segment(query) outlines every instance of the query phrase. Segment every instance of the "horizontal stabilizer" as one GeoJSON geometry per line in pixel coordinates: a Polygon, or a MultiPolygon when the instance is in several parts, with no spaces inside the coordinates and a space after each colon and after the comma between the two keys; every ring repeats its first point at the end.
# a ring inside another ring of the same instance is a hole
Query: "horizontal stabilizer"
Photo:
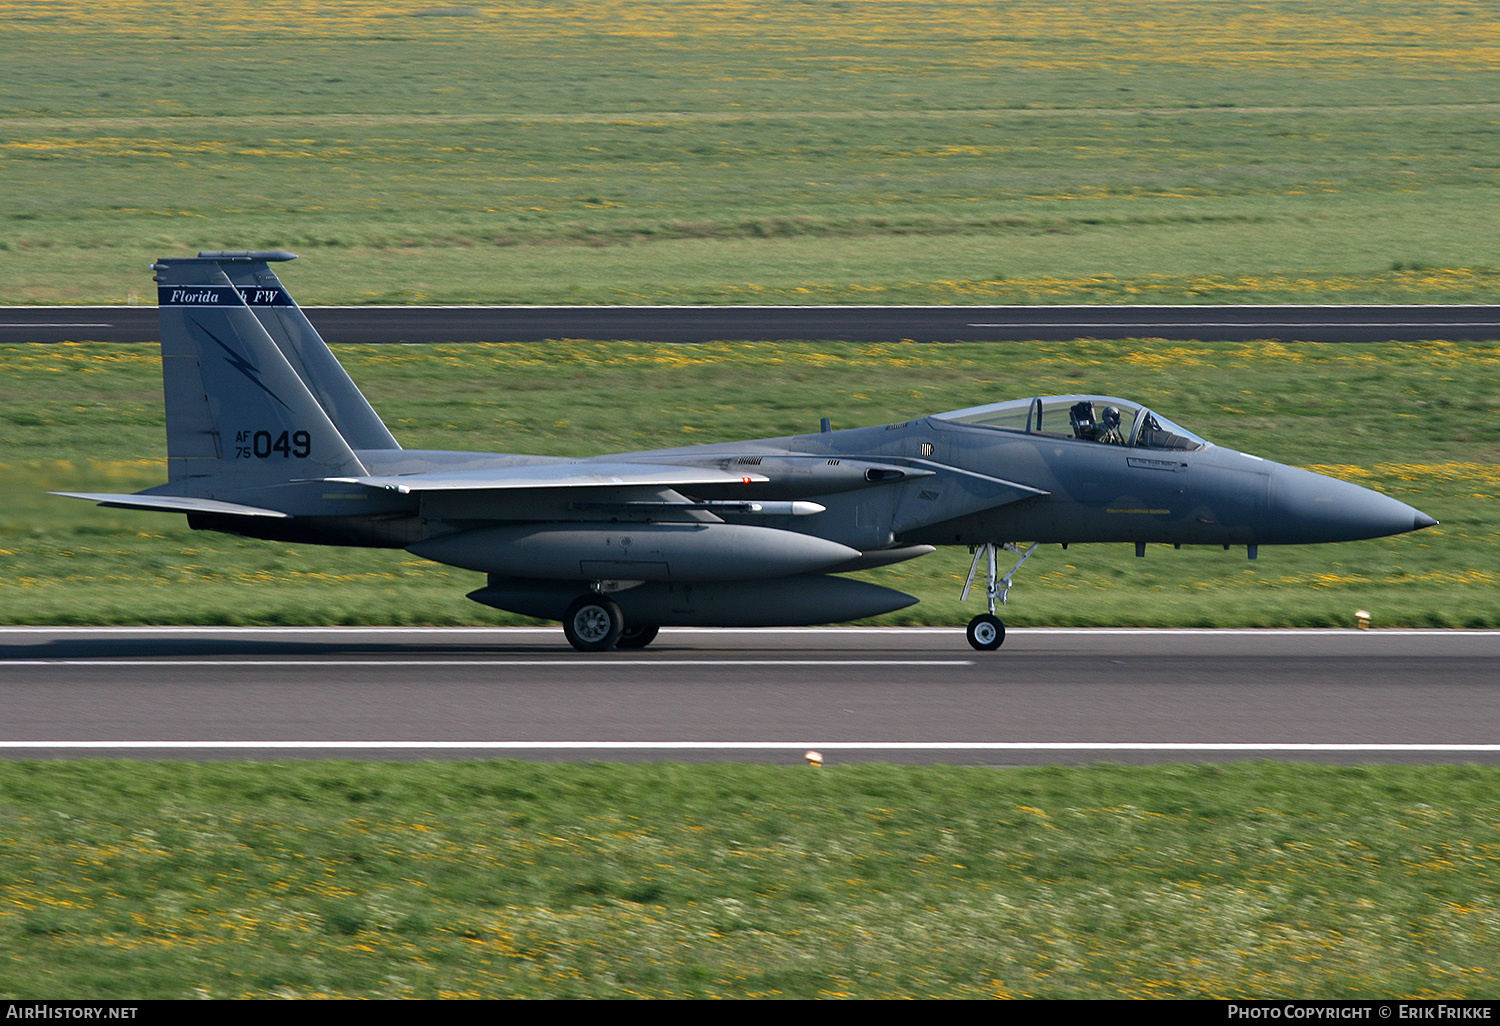
{"type": "Polygon", "coordinates": [[[332,478],[328,480],[403,493],[434,491],[642,486],[670,488],[762,482],[768,479],[759,473],[722,471],[718,469],[600,461],[529,464],[461,471],[366,477],[332,478]]]}
{"type": "Polygon", "coordinates": [[[280,511],[203,498],[167,495],[54,492],[50,494],[93,501],[107,507],[183,513],[205,513],[278,518],[286,518],[290,515],[280,511]]]}

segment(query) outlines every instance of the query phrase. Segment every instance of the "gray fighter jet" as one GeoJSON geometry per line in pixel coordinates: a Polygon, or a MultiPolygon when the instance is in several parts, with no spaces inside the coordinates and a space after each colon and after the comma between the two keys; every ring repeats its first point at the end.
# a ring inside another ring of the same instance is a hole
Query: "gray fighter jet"
{"type": "Polygon", "coordinates": [[[785,626],[837,622],[882,614],[917,602],[912,596],[839,574],[920,558],[940,545],[969,546],[974,554],[964,598],[982,573],[989,611],[970,622],[967,638],[976,649],[996,649],[1005,638],[995,601],[1005,602],[1014,572],[1040,544],[1093,542],[1160,543],[1257,547],[1373,538],[1429,527],[1436,520],[1393,498],[1344,482],[1213,445],[1138,403],[1093,394],[1023,398],[870,427],[778,438],[572,459],[512,454],[401,449],[269,267],[290,253],[222,251],[157,262],[168,451],[168,483],[136,494],[67,494],[115,507],[185,513],[191,527],[286,541],[394,548],[489,576],[470,598],[493,607],[561,622],[569,643],[584,651],[644,647],[663,626],[785,626]],[[998,572],[1002,549],[1021,556],[1007,572],[998,572]]]}

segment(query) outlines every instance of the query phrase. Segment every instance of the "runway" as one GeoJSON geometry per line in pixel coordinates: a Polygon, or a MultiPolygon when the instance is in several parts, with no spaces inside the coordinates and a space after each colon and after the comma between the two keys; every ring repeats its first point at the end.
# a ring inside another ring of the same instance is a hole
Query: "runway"
{"type": "MultiPolygon", "coordinates": [[[[328,343],[540,342],[552,339],[631,340],[676,343],[722,341],[838,340],[867,343],[902,341],[931,342],[1153,338],[1172,340],[1261,340],[1331,342],[1500,339],[1500,306],[1415,306],[797,306],[365,307],[306,307],[306,314],[328,343]]],[[[73,341],[146,342],[158,340],[158,314],[155,305],[100,307],[0,307],[0,344],[73,341]]]]}
{"type": "Polygon", "coordinates": [[[568,648],[557,629],[0,628],[0,754],[14,758],[485,758],[801,762],[807,750],[821,751],[827,763],[874,761],[1011,765],[1052,763],[1202,761],[1265,758],[1342,762],[1500,762],[1500,631],[1190,631],[1016,629],[997,653],[974,652],[955,628],[816,628],[789,630],[668,630],[646,651],[583,655],[568,648]]]}

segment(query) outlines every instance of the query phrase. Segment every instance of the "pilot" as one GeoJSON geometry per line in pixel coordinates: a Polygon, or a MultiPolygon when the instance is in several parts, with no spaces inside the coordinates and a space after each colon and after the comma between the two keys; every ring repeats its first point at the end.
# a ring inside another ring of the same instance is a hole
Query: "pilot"
{"type": "Polygon", "coordinates": [[[1109,444],[1123,445],[1127,442],[1120,429],[1121,423],[1121,414],[1119,409],[1113,406],[1107,406],[1103,411],[1100,424],[1100,429],[1095,437],[1096,441],[1109,444]]]}

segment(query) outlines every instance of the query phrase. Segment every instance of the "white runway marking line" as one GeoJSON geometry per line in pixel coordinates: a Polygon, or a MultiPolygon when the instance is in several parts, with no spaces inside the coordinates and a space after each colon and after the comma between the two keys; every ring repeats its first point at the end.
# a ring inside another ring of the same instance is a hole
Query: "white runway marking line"
{"type": "Polygon", "coordinates": [[[973,328],[1120,328],[1182,327],[1287,328],[1417,328],[1422,327],[1441,328],[1489,328],[1498,325],[1493,321],[1459,321],[1434,323],[1424,322],[1348,322],[1311,320],[1305,321],[1259,321],[1247,320],[1235,321],[1127,322],[1059,320],[1055,321],[1021,321],[998,323],[970,323],[965,326],[973,328]]]}
{"type": "Polygon", "coordinates": [[[0,749],[66,749],[293,750],[312,749],[361,750],[574,750],[621,751],[697,750],[708,751],[755,750],[782,751],[828,750],[1021,752],[1025,751],[1236,752],[1264,752],[1489,753],[1500,752],[1500,744],[1330,743],[1053,742],[908,742],[742,741],[340,741],[0,741],[0,749]]]}
{"type": "Polygon", "coordinates": [[[476,659],[384,660],[379,658],[326,660],[291,659],[240,659],[227,656],[219,659],[93,659],[81,658],[14,660],[0,660],[0,666],[84,666],[107,667],[127,666],[182,667],[318,667],[337,668],[360,667],[419,667],[452,666],[497,667],[530,666],[569,668],[644,668],[722,666],[974,666],[974,660],[905,659],[853,660],[819,659],[625,659],[618,660],[584,659],[476,659]]]}
{"type": "MultiPolygon", "coordinates": [[[[110,636],[189,636],[303,634],[335,636],[376,635],[501,636],[536,634],[556,637],[559,627],[268,627],[150,626],[126,627],[32,626],[0,626],[0,639],[8,635],[67,634],[110,636]]],[[[1007,635],[1142,635],[1294,636],[1347,635],[1394,637],[1415,637],[1439,635],[1454,637],[1483,637],[1500,635],[1500,630],[1476,630],[1429,628],[1238,628],[1010,627],[1007,635]]],[[[871,636],[913,634],[962,634],[963,626],[933,627],[868,627],[828,626],[824,627],[792,627],[664,628],[663,638],[681,634],[722,634],[765,635],[788,634],[853,634],[871,636]]]]}

